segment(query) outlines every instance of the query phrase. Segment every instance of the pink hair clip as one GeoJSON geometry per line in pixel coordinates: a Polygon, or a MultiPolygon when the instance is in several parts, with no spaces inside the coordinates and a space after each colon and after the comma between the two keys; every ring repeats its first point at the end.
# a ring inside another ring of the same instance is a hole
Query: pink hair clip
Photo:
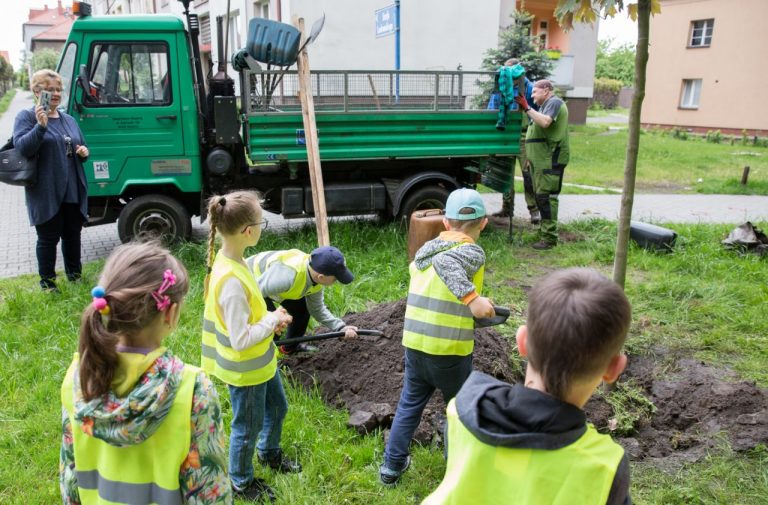
{"type": "Polygon", "coordinates": [[[168,268],[163,275],[163,281],[158,289],[154,292],[151,293],[156,302],[156,307],[158,311],[163,312],[169,308],[171,304],[170,297],[164,294],[166,290],[176,284],[176,275],[168,268]]]}

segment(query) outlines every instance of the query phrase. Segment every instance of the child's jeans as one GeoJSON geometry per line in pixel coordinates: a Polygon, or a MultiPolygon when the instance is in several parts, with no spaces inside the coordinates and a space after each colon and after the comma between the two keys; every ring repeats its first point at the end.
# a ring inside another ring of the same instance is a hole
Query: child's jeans
{"type": "Polygon", "coordinates": [[[268,381],[259,385],[240,387],[228,385],[232,410],[229,458],[229,472],[232,483],[239,489],[246,487],[254,478],[253,456],[256,447],[261,457],[268,457],[280,449],[280,442],[283,423],[288,407],[279,371],[277,371],[274,377],[268,381]]]}
{"type": "Polygon", "coordinates": [[[455,396],[472,371],[472,355],[462,356],[444,356],[432,355],[415,350],[405,348],[405,373],[403,389],[397,407],[384,456],[384,466],[394,472],[401,472],[406,464],[411,440],[421,420],[422,412],[436,389],[440,389],[446,403],[455,396]]]}

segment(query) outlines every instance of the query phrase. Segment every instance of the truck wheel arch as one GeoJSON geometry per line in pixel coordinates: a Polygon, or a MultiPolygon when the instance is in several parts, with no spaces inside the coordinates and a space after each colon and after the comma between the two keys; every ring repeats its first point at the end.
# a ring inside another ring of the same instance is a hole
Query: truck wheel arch
{"type": "Polygon", "coordinates": [[[441,172],[432,171],[416,174],[403,180],[397,188],[392,197],[392,216],[408,217],[403,215],[404,204],[419,191],[425,188],[434,188],[436,192],[445,192],[445,198],[452,191],[459,188],[460,184],[452,177],[441,172]]]}

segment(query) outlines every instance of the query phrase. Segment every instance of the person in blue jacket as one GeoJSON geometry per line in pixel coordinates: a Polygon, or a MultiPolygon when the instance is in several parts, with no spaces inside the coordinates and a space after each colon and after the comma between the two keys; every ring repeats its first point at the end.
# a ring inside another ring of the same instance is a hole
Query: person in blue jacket
{"type": "MultiPolygon", "coordinates": [[[[533,84],[525,74],[525,69],[516,58],[509,58],[499,70],[497,77],[498,82],[487,106],[488,110],[499,110],[499,117],[495,128],[505,130],[508,110],[517,110],[517,105],[513,99],[518,95],[521,82],[525,85],[525,97],[528,103],[532,103],[533,84]],[[507,107],[500,108],[502,102],[506,103],[507,107]]],[[[531,223],[535,225],[540,223],[540,213],[536,205],[531,175],[526,163],[525,138],[529,122],[526,118],[521,124],[520,156],[512,158],[511,168],[514,173],[516,159],[520,163],[524,186],[525,201],[531,217],[531,223]]],[[[493,215],[497,217],[512,217],[514,206],[514,185],[502,198],[502,209],[493,215]]]]}
{"type": "Polygon", "coordinates": [[[25,188],[26,202],[30,224],[35,226],[37,234],[36,252],[41,289],[48,291],[58,291],[55,281],[56,248],[60,240],[66,275],[70,281],[77,281],[81,275],[81,229],[87,218],[87,185],[83,165],[89,154],[83,135],[75,119],[58,108],[61,104],[63,84],[61,75],[48,69],[36,71],[31,78],[31,89],[35,97],[37,105],[19,112],[14,123],[13,143],[16,149],[29,158],[37,157],[38,180],[36,184],[25,188]],[[39,104],[41,94],[44,90],[52,94],[47,111],[39,104]]]}

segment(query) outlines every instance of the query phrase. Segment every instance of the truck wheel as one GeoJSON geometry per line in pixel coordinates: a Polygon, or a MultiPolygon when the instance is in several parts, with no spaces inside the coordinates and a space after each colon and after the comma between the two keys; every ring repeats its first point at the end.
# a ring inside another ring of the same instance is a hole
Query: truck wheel
{"type": "Polygon", "coordinates": [[[118,221],[118,232],[120,240],[125,243],[137,238],[156,238],[170,242],[189,239],[191,232],[191,220],[188,211],[178,201],[166,196],[154,194],[137,197],[131,200],[121,212],[118,221]]]}
{"type": "Polygon", "coordinates": [[[428,209],[444,209],[449,194],[448,190],[439,186],[426,186],[417,189],[411,192],[404,201],[400,208],[398,216],[400,220],[405,220],[407,224],[410,220],[411,213],[417,210],[428,209]]]}

